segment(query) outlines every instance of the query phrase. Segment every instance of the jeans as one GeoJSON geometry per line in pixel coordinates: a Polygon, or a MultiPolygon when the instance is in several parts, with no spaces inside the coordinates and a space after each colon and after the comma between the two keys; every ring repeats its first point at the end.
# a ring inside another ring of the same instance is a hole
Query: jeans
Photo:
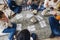
{"type": "Polygon", "coordinates": [[[40,8],[38,8],[38,11],[42,11],[47,8],[44,7],[44,3],[43,2],[40,6],[40,8]]]}
{"type": "Polygon", "coordinates": [[[33,39],[34,40],[38,39],[37,38],[37,35],[34,33],[32,33],[31,36],[33,39]]]}
{"type": "Polygon", "coordinates": [[[38,5],[36,4],[31,4],[31,8],[34,10],[35,8],[37,10],[38,9],[38,5]]]}
{"type": "Polygon", "coordinates": [[[9,28],[4,29],[3,33],[10,33],[9,38],[9,40],[13,40],[13,37],[16,31],[16,26],[18,26],[14,23],[12,23],[13,27],[12,28],[8,27],[9,28]]]}
{"type": "Polygon", "coordinates": [[[49,21],[52,32],[52,34],[56,36],[60,36],[60,27],[59,20],[56,20],[52,15],[50,18],[49,16],[49,21]]]}
{"type": "Polygon", "coordinates": [[[15,3],[16,2],[12,0],[8,0],[8,5],[11,10],[16,13],[20,13],[22,10],[22,6],[21,5],[19,6],[15,3]]]}

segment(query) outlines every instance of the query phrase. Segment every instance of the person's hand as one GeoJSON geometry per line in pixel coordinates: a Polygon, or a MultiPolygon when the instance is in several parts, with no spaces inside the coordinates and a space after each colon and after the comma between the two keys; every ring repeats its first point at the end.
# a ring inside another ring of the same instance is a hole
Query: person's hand
{"type": "Polygon", "coordinates": [[[48,1],[46,4],[46,8],[49,8],[48,1]]]}
{"type": "Polygon", "coordinates": [[[10,27],[14,26],[10,23],[8,23],[8,26],[10,27]]]}
{"type": "Polygon", "coordinates": [[[28,0],[27,5],[29,5],[33,2],[31,1],[29,1],[28,0]]]}

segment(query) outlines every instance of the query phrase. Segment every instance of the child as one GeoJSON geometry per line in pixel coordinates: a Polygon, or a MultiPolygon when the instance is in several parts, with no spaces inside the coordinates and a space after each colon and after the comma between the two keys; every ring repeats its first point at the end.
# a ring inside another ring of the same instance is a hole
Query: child
{"type": "Polygon", "coordinates": [[[32,2],[31,6],[33,10],[36,9],[37,11],[37,9],[39,5],[38,6],[38,1],[36,0],[32,0],[32,2]]]}
{"type": "Polygon", "coordinates": [[[35,33],[32,33],[32,35],[30,35],[30,32],[26,29],[23,30],[19,33],[17,37],[17,40],[36,40],[36,34],[35,33]],[[31,37],[30,36],[31,36],[31,37]]]}
{"type": "Polygon", "coordinates": [[[31,5],[31,6],[33,10],[36,9],[37,11],[38,7],[40,7],[40,6],[43,2],[43,0],[28,0],[27,4],[30,5],[31,5]]]}
{"type": "Polygon", "coordinates": [[[47,9],[43,10],[44,11],[40,14],[45,14],[43,15],[48,14],[47,11],[51,9],[49,8],[51,8],[55,9],[56,7],[56,6],[60,0],[45,0],[44,5],[44,7],[47,9]]]}
{"type": "Polygon", "coordinates": [[[10,23],[8,18],[4,12],[0,11],[0,29],[1,31],[0,32],[6,33],[10,33],[9,38],[8,36],[9,40],[12,40],[16,30],[16,24],[14,23],[10,23]]]}
{"type": "Polygon", "coordinates": [[[22,5],[22,0],[19,0],[19,2],[16,0],[8,0],[7,4],[8,2],[8,7],[16,14],[12,15],[14,16],[22,11],[22,7],[21,3],[22,5]]]}
{"type": "Polygon", "coordinates": [[[57,7],[54,11],[53,10],[54,16],[49,17],[49,21],[52,32],[53,35],[56,36],[60,36],[60,7],[59,9],[60,6],[57,5],[60,5],[60,2],[58,2],[58,4],[54,7],[58,6],[57,7]]]}
{"type": "Polygon", "coordinates": [[[34,15],[35,12],[35,14],[39,13],[37,12],[40,11],[40,6],[42,5],[43,1],[44,0],[28,0],[27,4],[30,5],[31,5],[31,8],[34,15]]]}

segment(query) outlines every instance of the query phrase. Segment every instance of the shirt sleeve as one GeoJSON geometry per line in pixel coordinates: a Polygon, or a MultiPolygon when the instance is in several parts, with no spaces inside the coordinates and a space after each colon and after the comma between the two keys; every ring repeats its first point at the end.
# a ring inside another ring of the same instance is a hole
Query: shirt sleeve
{"type": "Polygon", "coordinates": [[[9,9],[5,9],[7,10],[4,10],[4,12],[7,18],[10,16],[11,16],[15,13],[13,12],[9,9]]]}

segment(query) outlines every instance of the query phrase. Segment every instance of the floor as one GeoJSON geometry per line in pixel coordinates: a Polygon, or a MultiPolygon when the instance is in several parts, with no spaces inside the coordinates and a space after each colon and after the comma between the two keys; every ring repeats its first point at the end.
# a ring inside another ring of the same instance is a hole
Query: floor
{"type": "MultiPolygon", "coordinates": [[[[48,20],[48,17],[44,17],[41,15],[41,11],[40,13],[39,11],[37,15],[32,15],[35,17],[37,17],[37,20],[39,18],[38,22],[34,24],[33,24],[28,20],[31,18],[27,18],[27,16],[30,17],[28,16],[34,14],[29,11],[23,11],[18,15],[22,15],[22,17],[14,22],[18,23],[16,24],[20,24],[20,29],[18,26],[18,30],[21,31],[19,29],[24,30],[22,29],[27,29],[32,33],[36,33],[37,34],[39,39],[44,39],[49,38],[49,37],[51,33],[51,31],[48,20]],[[41,24],[40,25],[40,23],[41,23],[41,24]],[[22,25],[22,26],[21,27],[21,25],[22,25]]],[[[15,19],[17,18],[15,17],[14,17],[15,19]]]]}
{"type": "MultiPolygon", "coordinates": [[[[14,17],[13,19],[17,18],[18,20],[15,20],[16,23],[17,23],[18,27],[17,27],[17,31],[20,31],[24,29],[28,29],[31,33],[36,33],[38,35],[38,38],[40,40],[40,39],[44,39],[44,40],[50,40],[49,37],[51,33],[51,29],[50,28],[49,22],[48,19],[49,17],[46,17],[41,15],[41,12],[38,12],[38,14],[37,15],[33,15],[33,13],[31,11],[23,11],[20,14],[17,15],[18,16],[18,18],[17,17],[14,17]],[[38,22],[33,24],[29,21],[31,19],[29,18],[30,17],[29,15],[32,15],[37,18],[38,22]],[[19,17],[21,17],[19,18],[19,17]],[[20,16],[19,16],[20,15],[20,16]],[[42,26],[41,26],[42,25],[42,26]],[[43,25],[44,25],[44,26],[43,25]]],[[[51,40],[58,40],[58,38],[56,38],[56,39],[54,38],[54,39],[51,39],[51,40]]],[[[0,7],[1,8],[1,6],[0,7]]],[[[12,20],[12,19],[11,19],[12,20]]]]}

